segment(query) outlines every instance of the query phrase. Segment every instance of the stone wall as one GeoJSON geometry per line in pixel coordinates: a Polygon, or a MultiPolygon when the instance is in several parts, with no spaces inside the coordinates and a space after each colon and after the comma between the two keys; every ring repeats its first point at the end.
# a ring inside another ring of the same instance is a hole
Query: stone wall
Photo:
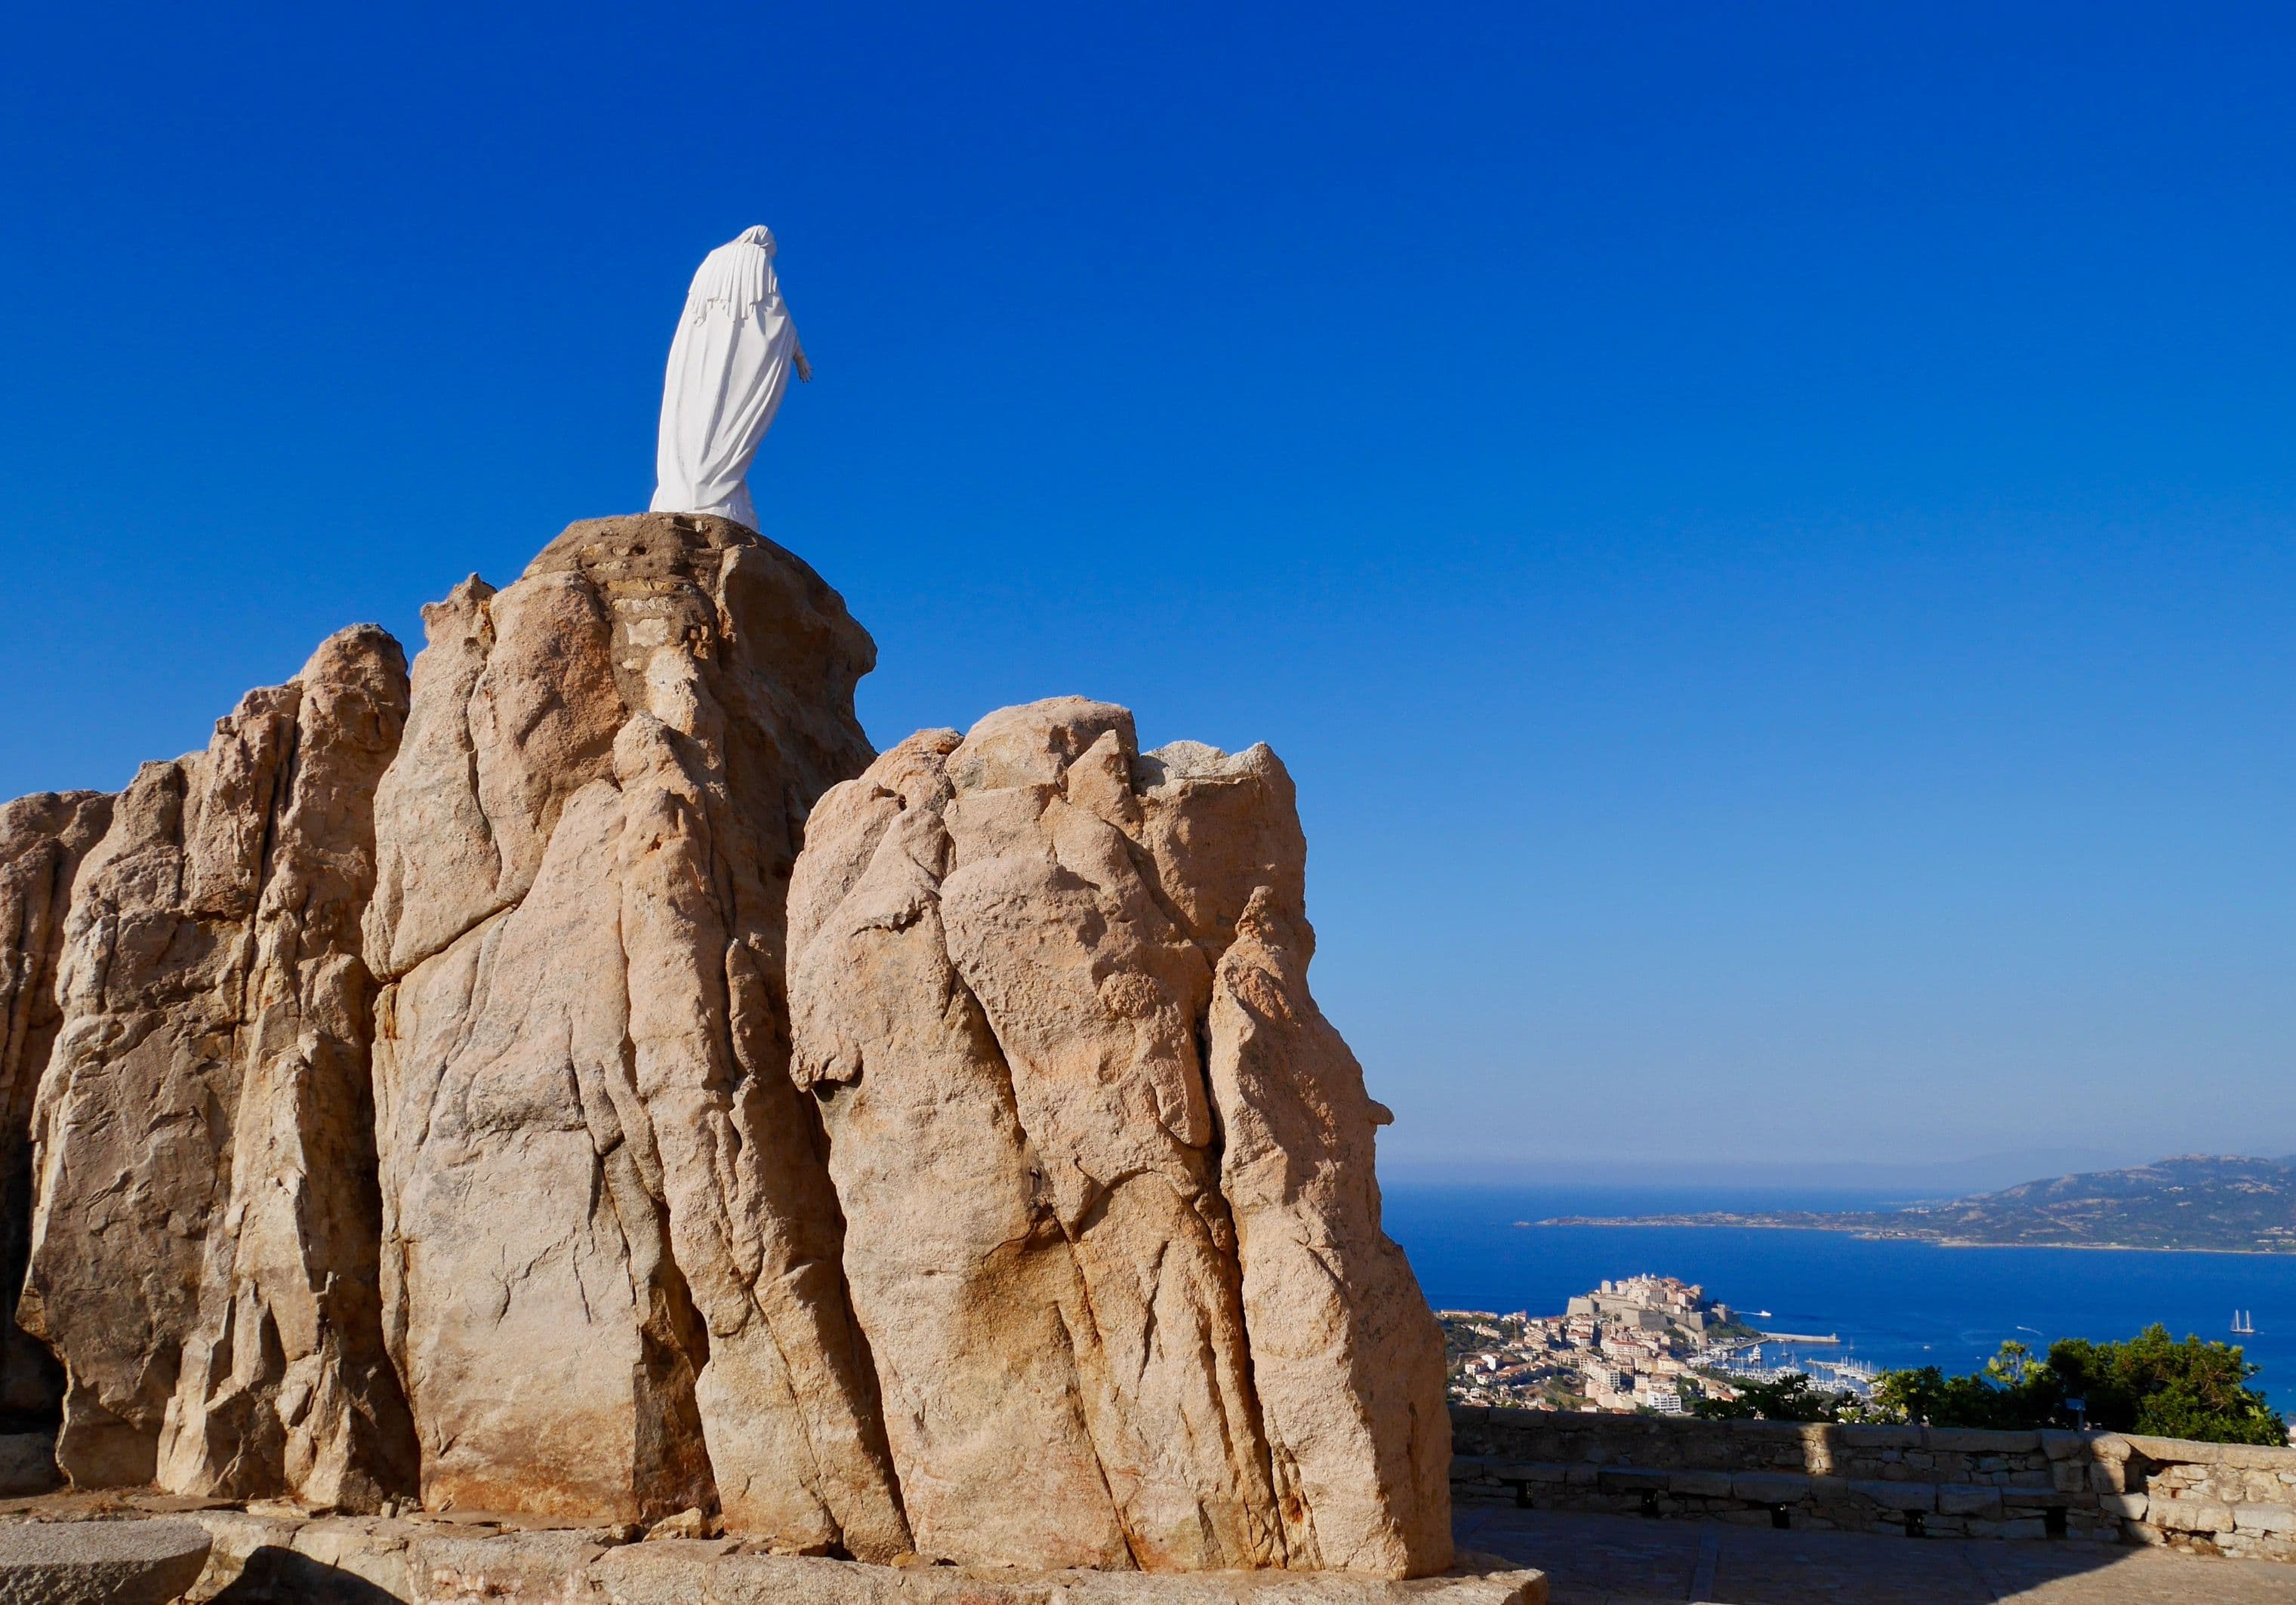
{"type": "Polygon", "coordinates": [[[2218,1445],[2107,1432],[1974,1430],[1911,1427],[1698,1420],[1454,1405],[1454,1502],[1723,1519],[1787,1527],[1947,1536],[2136,1542],[2240,1557],[2296,1560],[2296,1448],[2218,1445]]]}

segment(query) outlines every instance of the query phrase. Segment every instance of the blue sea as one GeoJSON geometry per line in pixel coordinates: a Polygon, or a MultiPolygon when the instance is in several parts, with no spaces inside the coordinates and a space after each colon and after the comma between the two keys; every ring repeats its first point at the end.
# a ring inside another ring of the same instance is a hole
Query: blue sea
{"type": "Polygon", "coordinates": [[[1551,1314],[1603,1279],[1650,1273],[1696,1282],[1767,1331],[1841,1335],[1845,1350],[1808,1351],[1891,1367],[1938,1364],[1951,1372],[1973,1371],[2011,1338],[2041,1347],[2057,1338],[2121,1339],[2156,1321],[2173,1331],[2240,1344],[2262,1371],[2255,1382],[2281,1411],[2296,1419],[2296,1257],[2037,1249],[1955,1249],[1913,1242],[1865,1241],[1845,1233],[1727,1228],[1517,1226],[1563,1215],[1613,1216],[1715,1210],[1872,1208],[1903,1199],[1841,1191],[1635,1189],[1605,1187],[1474,1188],[1385,1187],[1387,1232],[1404,1247],[1432,1306],[1551,1314]],[[2234,1338],[2228,1331],[2234,1309],[2252,1311],[2256,1335],[2234,1338]]]}

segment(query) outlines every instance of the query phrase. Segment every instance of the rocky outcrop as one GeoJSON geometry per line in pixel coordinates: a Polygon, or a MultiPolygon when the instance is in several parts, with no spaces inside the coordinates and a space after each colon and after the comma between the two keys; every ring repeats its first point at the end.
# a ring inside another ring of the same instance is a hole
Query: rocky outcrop
{"type": "Polygon", "coordinates": [[[1177,1570],[1279,1565],[1422,1576],[1448,1564],[1448,1443],[1440,1337],[1400,1255],[1381,1231],[1371,1148],[1382,1111],[1305,986],[1304,851],[1287,774],[1264,746],[1234,757],[1188,742],[1141,755],[1126,710],[1070,698],[992,714],[965,736],[931,731],[901,744],[816,808],[790,896],[794,1072],[823,1110],[854,1306],[877,1360],[890,1448],[920,1552],[956,1561],[1177,1570]]]}
{"type": "Polygon", "coordinates": [[[364,626],[326,641],[294,682],[248,694],[201,754],[144,766],[113,808],[108,831],[78,866],[59,970],[62,1020],[34,1114],[39,1184],[20,1323],[55,1351],[68,1375],[57,1462],[81,1486],[158,1481],[184,1494],[298,1494],[323,1504],[367,1505],[412,1482],[412,1445],[397,1384],[382,1352],[375,1290],[378,1232],[366,1071],[373,985],[359,956],[358,921],[373,880],[372,795],[406,716],[406,666],[396,642],[364,626]]]}
{"type": "Polygon", "coordinates": [[[840,1215],[817,1147],[819,1125],[787,1076],[783,927],[788,877],[812,799],[870,761],[851,696],[874,648],[832,590],[796,558],[726,520],[665,514],[575,524],[499,594],[474,579],[428,610],[405,745],[377,794],[381,875],[366,928],[368,957],[386,980],[375,1042],[387,1330],[420,1434],[425,1503],[643,1521],[695,1506],[783,1549],[890,1558],[910,1546],[879,1422],[871,1364],[846,1307],[840,1215]]]}
{"type": "Polygon", "coordinates": [[[32,1195],[30,1126],[35,1096],[61,1018],[54,987],[71,890],[81,859],[110,824],[112,798],[102,793],[37,794],[0,807],[0,1414],[49,1419],[61,1404],[63,1379],[50,1355],[13,1323],[13,1294],[22,1284],[29,1243],[32,1195]]]}
{"type": "MultiPolygon", "coordinates": [[[[291,683],[249,693],[201,753],[145,766],[122,795],[27,798],[0,815],[0,1276],[22,1276],[21,1332],[61,1360],[0,1347],[1,1427],[61,1412],[54,1461],[79,1488],[143,1484],[215,1502],[284,1497],[368,1518],[403,1509],[675,1542],[707,1534],[830,1578],[907,1593],[960,1567],[1226,1575],[1322,1569],[1335,1590],[1439,1573],[1451,1560],[1441,1338],[1380,1216],[1373,1136],[1384,1114],[1308,989],[1303,845],[1289,776],[1265,746],[1233,756],[1185,741],[1143,754],[1125,709],[1072,698],[1013,708],[873,755],[852,707],[875,648],[832,590],[799,559],[723,519],[652,513],[573,525],[499,594],[474,577],[423,613],[428,643],[414,665],[371,626],[332,637],[291,683]]],[[[47,1479],[42,1439],[5,1479],[47,1479]]]]}

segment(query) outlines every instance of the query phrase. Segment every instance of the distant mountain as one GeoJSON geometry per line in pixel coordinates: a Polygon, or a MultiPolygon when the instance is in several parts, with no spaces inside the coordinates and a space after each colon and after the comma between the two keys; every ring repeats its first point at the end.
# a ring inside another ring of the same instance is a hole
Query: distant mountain
{"type": "Polygon", "coordinates": [[[1541,1224],[1734,1226],[1828,1230],[1957,1245],[2120,1248],[2273,1253],[2296,1252],[2296,1156],[2279,1159],[2183,1155],[2141,1167],[2064,1175],[1959,1199],[1872,1211],[1710,1213],[1633,1217],[1573,1217],[1541,1224]]]}
{"type": "Polygon", "coordinates": [[[1752,1191],[1836,1192],[1841,1207],[1877,1207],[1916,1199],[1934,1200],[1993,1191],[2035,1177],[2136,1165],[2152,1156],[2142,1148],[2113,1149],[2055,1143],[1938,1159],[1915,1152],[1890,1159],[1864,1153],[1852,1158],[1803,1157],[1740,1159],[1725,1157],[1590,1155],[1514,1151],[1487,1157],[1381,1155],[1382,1183],[1426,1188],[1622,1189],[1645,1192],[1660,1177],[1669,1191],[1707,1189],[1742,1196],[1752,1191]]]}

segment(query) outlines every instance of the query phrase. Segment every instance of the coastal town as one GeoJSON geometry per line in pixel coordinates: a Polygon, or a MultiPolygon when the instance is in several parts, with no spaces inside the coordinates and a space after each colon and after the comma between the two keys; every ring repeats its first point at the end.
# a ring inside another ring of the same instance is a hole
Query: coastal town
{"type": "MultiPolygon", "coordinates": [[[[1763,1353],[1765,1345],[1824,1345],[1836,1341],[1832,1335],[1767,1333],[1748,1323],[1730,1306],[1708,1298],[1702,1287],[1672,1277],[1644,1274],[1609,1282],[1569,1301],[1565,1312],[1554,1316],[1455,1310],[1437,1312],[1446,1335],[1451,1396],[1456,1403],[1561,1410],[1684,1414],[1701,1398],[1734,1399],[1739,1383],[1769,1379],[1789,1367],[1763,1353]]],[[[1796,1361],[1791,1370],[1823,1369],[1840,1388],[1861,1392],[1871,1373],[1851,1361],[1796,1361]]]]}

